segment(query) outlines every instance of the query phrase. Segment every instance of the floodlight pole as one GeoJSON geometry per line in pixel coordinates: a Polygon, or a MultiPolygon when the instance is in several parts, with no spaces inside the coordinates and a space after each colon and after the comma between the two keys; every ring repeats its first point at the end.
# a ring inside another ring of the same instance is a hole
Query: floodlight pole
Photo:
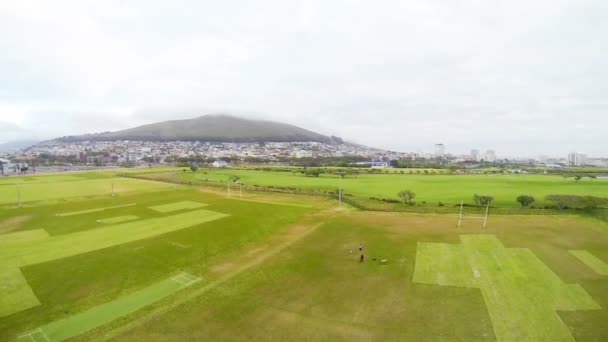
{"type": "Polygon", "coordinates": [[[489,210],[489,203],[490,205],[489,201],[486,208],[486,211],[484,219],[483,228],[485,229],[487,225],[487,222],[489,210]]]}
{"type": "Polygon", "coordinates": [[[462,227],[461,226],[462,219],[463,205],[463,200],[461,200],[460,211],[458,224],[458,228],[462,227]]]}

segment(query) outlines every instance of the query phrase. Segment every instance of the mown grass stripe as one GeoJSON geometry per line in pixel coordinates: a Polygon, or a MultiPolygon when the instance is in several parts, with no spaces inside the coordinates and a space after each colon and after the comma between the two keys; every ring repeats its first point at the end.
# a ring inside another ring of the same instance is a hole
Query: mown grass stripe
{"type": "Polygon", "coordinates": [[[198,202],[190,201],[182,201],[178,202],[148,207],[151,209],[163,213],[171,212],[181,210],[193,209],[197,209],[204,206],[208,204],[198,202]]]}
{"type": "Polygon", "coordinates": [[[497,339],[507,341],[535,341],[539,340],[556,341],[573,340],[573,336],[566,325],[561,321],[555,311],[560,310],[597,310],[601,308],[585,290],[577,284],[566,284],[533,253],[527,248],[505,248],[494,235],[484,234],[460,235],[461,245],[437,243],[418,243],[418,250],[413,281],[429,284],[435,283],[446,286],[470,286],[480,288],[490,316],[497,339]]]}
{"type": "Polygon", "coordinates": [[[134,206],[137,204],[135,203],[131,203],[129,204],[114,206],[99,208],[95,208],[84,210],[69,212],[56,214],[57,216],[64,217],[72,216],[90,213],[98,212],[106,210],[121,208],[126,207],[134,206]]]}
{"type": "MultiPolygon", "coordinates": [[[[21,339],[26,336],[31,336],[39,332],[43,332],[50,342],[63,341],[79,335],[108,323],[119,318],[127,315],[164,298],[192,284],[194,282],[189,282],[185,284],[175,281],[172,277],[104,304],[99,305],[77,314],[42,326],[28,334],[22,335],[21,339]]],[[[179,276],[199,279],[192,275],[182,272],[179,276]]]]}
{"type": "Polygon", "coordinates": [[[101,219],[97,220],[97,222],[107,224],[114,224],[121,223],[129,221],[131,221],[139,219],[139,217],[135,215],[125,215],[123,216],[119,216],[101,219]]]}
{"type": "Polygon", "coordinates": [[[601,275],[608,276],[608,263],[605,262],[589,252],[585,250],[569,250],[570,255],[571,254],[597,273],[601,275]]]}
{"type": "Polygon", "coordinates": [[[20,274],[19,267],[62,258],[126,243],[143,239],[183,229],[207,222],[223,218],[229,215],[222,213],[202,209],[164,217],[117,224],[49,238],[33,244],[19,243],[9,244],[0,249],[0,259],[3,263],[0,273],[0,289],[4,288],[8,291],[18,293],[24,298],[29,298],[28,301],[7,301],[4,296],[0,297],[0,317],[12,314],[29,308],[35,304],[27,295],[31,290],[26,281],[15,282],[16,274],[20,274]]]}

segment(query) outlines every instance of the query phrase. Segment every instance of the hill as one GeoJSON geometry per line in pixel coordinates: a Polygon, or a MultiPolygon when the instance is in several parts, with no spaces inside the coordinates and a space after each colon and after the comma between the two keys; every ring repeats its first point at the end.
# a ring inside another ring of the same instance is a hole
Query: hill
{"type": "Polygon", "coordinates": [[[11,141],[3,143],[0,144],[0,152],[5,152],[10,153],[15,152],[26,149],[31,146],[35,145],[40,142],[37,140],[19,140],[17,141],[11,141]]]}
{"type": "Polygon", "coordinates": [[[108,132],[75,136],[68,136],[57,139],[62,142],[72,142],[92,140],[102,141],[125,140],[160,141],[201,141],[224,142],[287,142],[310,141],[329,143],[342,143],[341,138],[325,136],[293,125],[270,121],[245,119],[229,115],[213,114],[191,119],[165,121],[114,132],[108,132]]]}

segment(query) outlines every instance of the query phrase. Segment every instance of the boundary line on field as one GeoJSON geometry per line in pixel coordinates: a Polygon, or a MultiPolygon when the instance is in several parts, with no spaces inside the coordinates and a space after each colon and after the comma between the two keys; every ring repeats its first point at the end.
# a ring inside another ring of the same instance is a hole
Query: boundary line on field
{"type": "Polygon", "coordinates": [[[21,338],[29,337],[32,341],[36,342],[37,341],[33,336],[38,333],[42,334],[42,335],[47,342],[51,342],[51,341],[41,328],[38,328],[34,330],[29,332],[29,333],[18,336],[18,339],[23,339],[21,338]]]}
{"type": "Polygon", "coordinates": [[[174,281],[185,287],[189,286],[201,280],[201,278],[184,272],[181,273],[171,278],[174,281]]]}

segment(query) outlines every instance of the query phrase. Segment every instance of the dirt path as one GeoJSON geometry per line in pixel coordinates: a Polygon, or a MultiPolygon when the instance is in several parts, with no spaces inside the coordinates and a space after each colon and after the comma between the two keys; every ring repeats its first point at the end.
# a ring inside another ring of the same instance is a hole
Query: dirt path
{"type": "Polygon", "coordinates": [[[311,233],[324,223],[326,219],[333,216],[341,211],[334,208],[328,209],[304,216],[299,222],[291,226],[283,232],[266,242],[252,247],[240,252],[238,256],[231,258],[225,262],[212,268],[208,276],[216,279],[200,287],[191,290],[181,296],[176,297],[174,301],[162,307],[156,308],[136,318],[128,323],[113,330],[106,332],[103,336],[96,339],[105,341],[114,339],[132,329],[144,324],[173,309],[219,286],[244,272],[261,264],[311,233]]]}

